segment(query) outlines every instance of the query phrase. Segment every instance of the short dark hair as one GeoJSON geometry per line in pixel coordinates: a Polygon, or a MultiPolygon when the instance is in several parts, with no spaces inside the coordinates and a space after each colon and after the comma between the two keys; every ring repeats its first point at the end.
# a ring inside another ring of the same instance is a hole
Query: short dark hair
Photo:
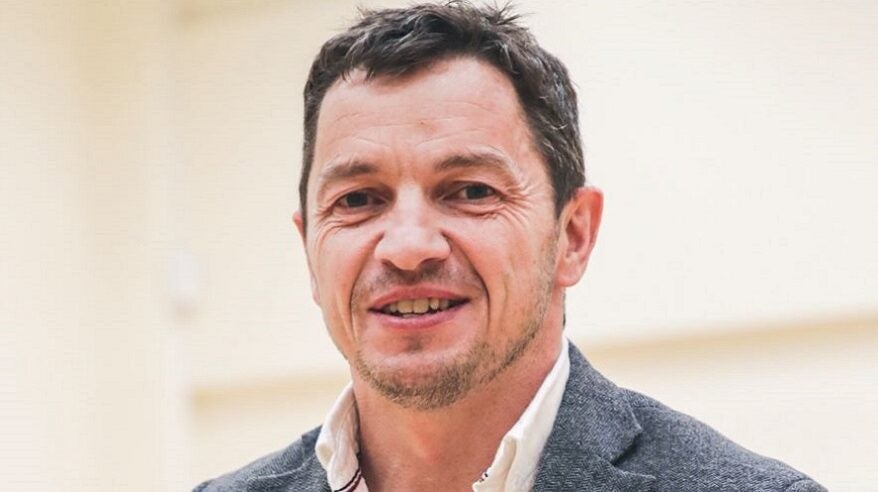
{"type": "Polygon", "coordinates": [[[542,49],[528,30],[517,22],[520,17],[508,7],[477,7],[467,1],[449,1],[441,4],[422,4],[400,9],[362,10],[360,21],[344,32],[335,36],[324,44],[312,65],[304,91],[304,126],[303,165],[299,184],[300,206],[304,221],[306,215],[307,185],[312,166],[320,106],[328,89],[339,79],[358,69],[365,71],[367,79],[380,76],[404,76],[442,59],[456,56],[470,56],[489,63],[505,74],[514,86],[537,148],[544,159],[553,188],[556,214],[558,214],[577,188],[585,184],[584,160],[580,138],[576,94],[565,66],[554,56],[542,49]]]}

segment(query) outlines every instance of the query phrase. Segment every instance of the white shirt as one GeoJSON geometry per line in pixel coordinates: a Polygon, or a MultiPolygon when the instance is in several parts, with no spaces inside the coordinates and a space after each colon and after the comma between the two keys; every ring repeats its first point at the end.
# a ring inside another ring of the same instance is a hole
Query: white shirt
{"type": "MultiPolygon", "coordinates": [[[[531,401],[518,420],[503,437],[491,464],[479,480],[472,485],[473,492],[516,492],[530,490],[533,484],[541,452],[551,432],[563,395],[569,375],[568,340],[562,337],[562,347],[558,358],[531,401]]],[[[361,474],[358,457],[359,447],[357,438],[359,422],[352,385],[349,384],[338,397],[326,418],[317,440],[315,450],[317,458],[326,471],[330,488],[335,492],[367,492],[368,488],[361,474]]]]}

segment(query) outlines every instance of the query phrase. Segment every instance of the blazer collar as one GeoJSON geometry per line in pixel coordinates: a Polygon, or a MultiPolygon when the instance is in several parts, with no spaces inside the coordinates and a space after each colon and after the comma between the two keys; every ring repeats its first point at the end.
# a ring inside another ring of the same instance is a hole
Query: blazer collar
{"type": "Polygon", "coordinates": [[[651,490],[655,477],[627,472],[615,467],[614,463],[630,448],[642,430],[627,400],[621,390],[591,367],[576,347],[571,344],[569,349],[570,361],[570,373],[564,395],[551,433],[541,457],[533,490],[643,491],[651,490]]]}
{"type": "Polygon", "coordinates": [[[273,475],[254,477],[247,481],[247,492],[331,492],[324,469],[312,451],[299,467],[292,471],[273,475]]]}

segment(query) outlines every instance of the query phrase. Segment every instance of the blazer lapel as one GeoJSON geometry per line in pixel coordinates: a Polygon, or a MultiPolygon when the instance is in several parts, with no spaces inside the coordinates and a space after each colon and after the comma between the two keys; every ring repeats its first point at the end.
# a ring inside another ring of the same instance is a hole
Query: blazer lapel
{"type": "Polygon", "coordinates": [[[534,490],[584,490],[605,492],[614,491],[652,491],[655,477],[627,472],[613,465],[629,448],[642,430],[621,390],[591,367],[576,347],[570,344],[570,373],[564,395],[552,431],[542,454],[535,479],[534,490]]]}
{"type": "Polygon", "coordinates": [[[279,474],[251,478],[247,482],[247,492],[331,492],[324,469],[312,452],[304,461],[300,467],[290,472],[279,474]]]}

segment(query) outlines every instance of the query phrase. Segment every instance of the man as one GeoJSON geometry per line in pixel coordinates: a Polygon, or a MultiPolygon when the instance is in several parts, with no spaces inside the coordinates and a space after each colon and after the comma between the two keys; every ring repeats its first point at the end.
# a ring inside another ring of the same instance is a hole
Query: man
{"type": "Polygon", "coordinates": [[[307,250],[314,301],[320,306],[333,341],[350,365],[352,380],[322,425],[285,449],[199,487],[198,491],[250,490],[331,491],[517,491],[523,490],[646,491],[816,491],[825,489],[785,464],[745,451],[705,425],[634,392],[618,388],[595,371],[563,336],[565,289],[579,282],[596,239],[602,208],[602,193],[585,182],[575,94],[564,65],[544,51],[506,9],[480,8],[460,2],[367,12],[357,25],[327,42],[314,63],[305,90],[305,137],[300,210],[294,218],[307,250]]]}

